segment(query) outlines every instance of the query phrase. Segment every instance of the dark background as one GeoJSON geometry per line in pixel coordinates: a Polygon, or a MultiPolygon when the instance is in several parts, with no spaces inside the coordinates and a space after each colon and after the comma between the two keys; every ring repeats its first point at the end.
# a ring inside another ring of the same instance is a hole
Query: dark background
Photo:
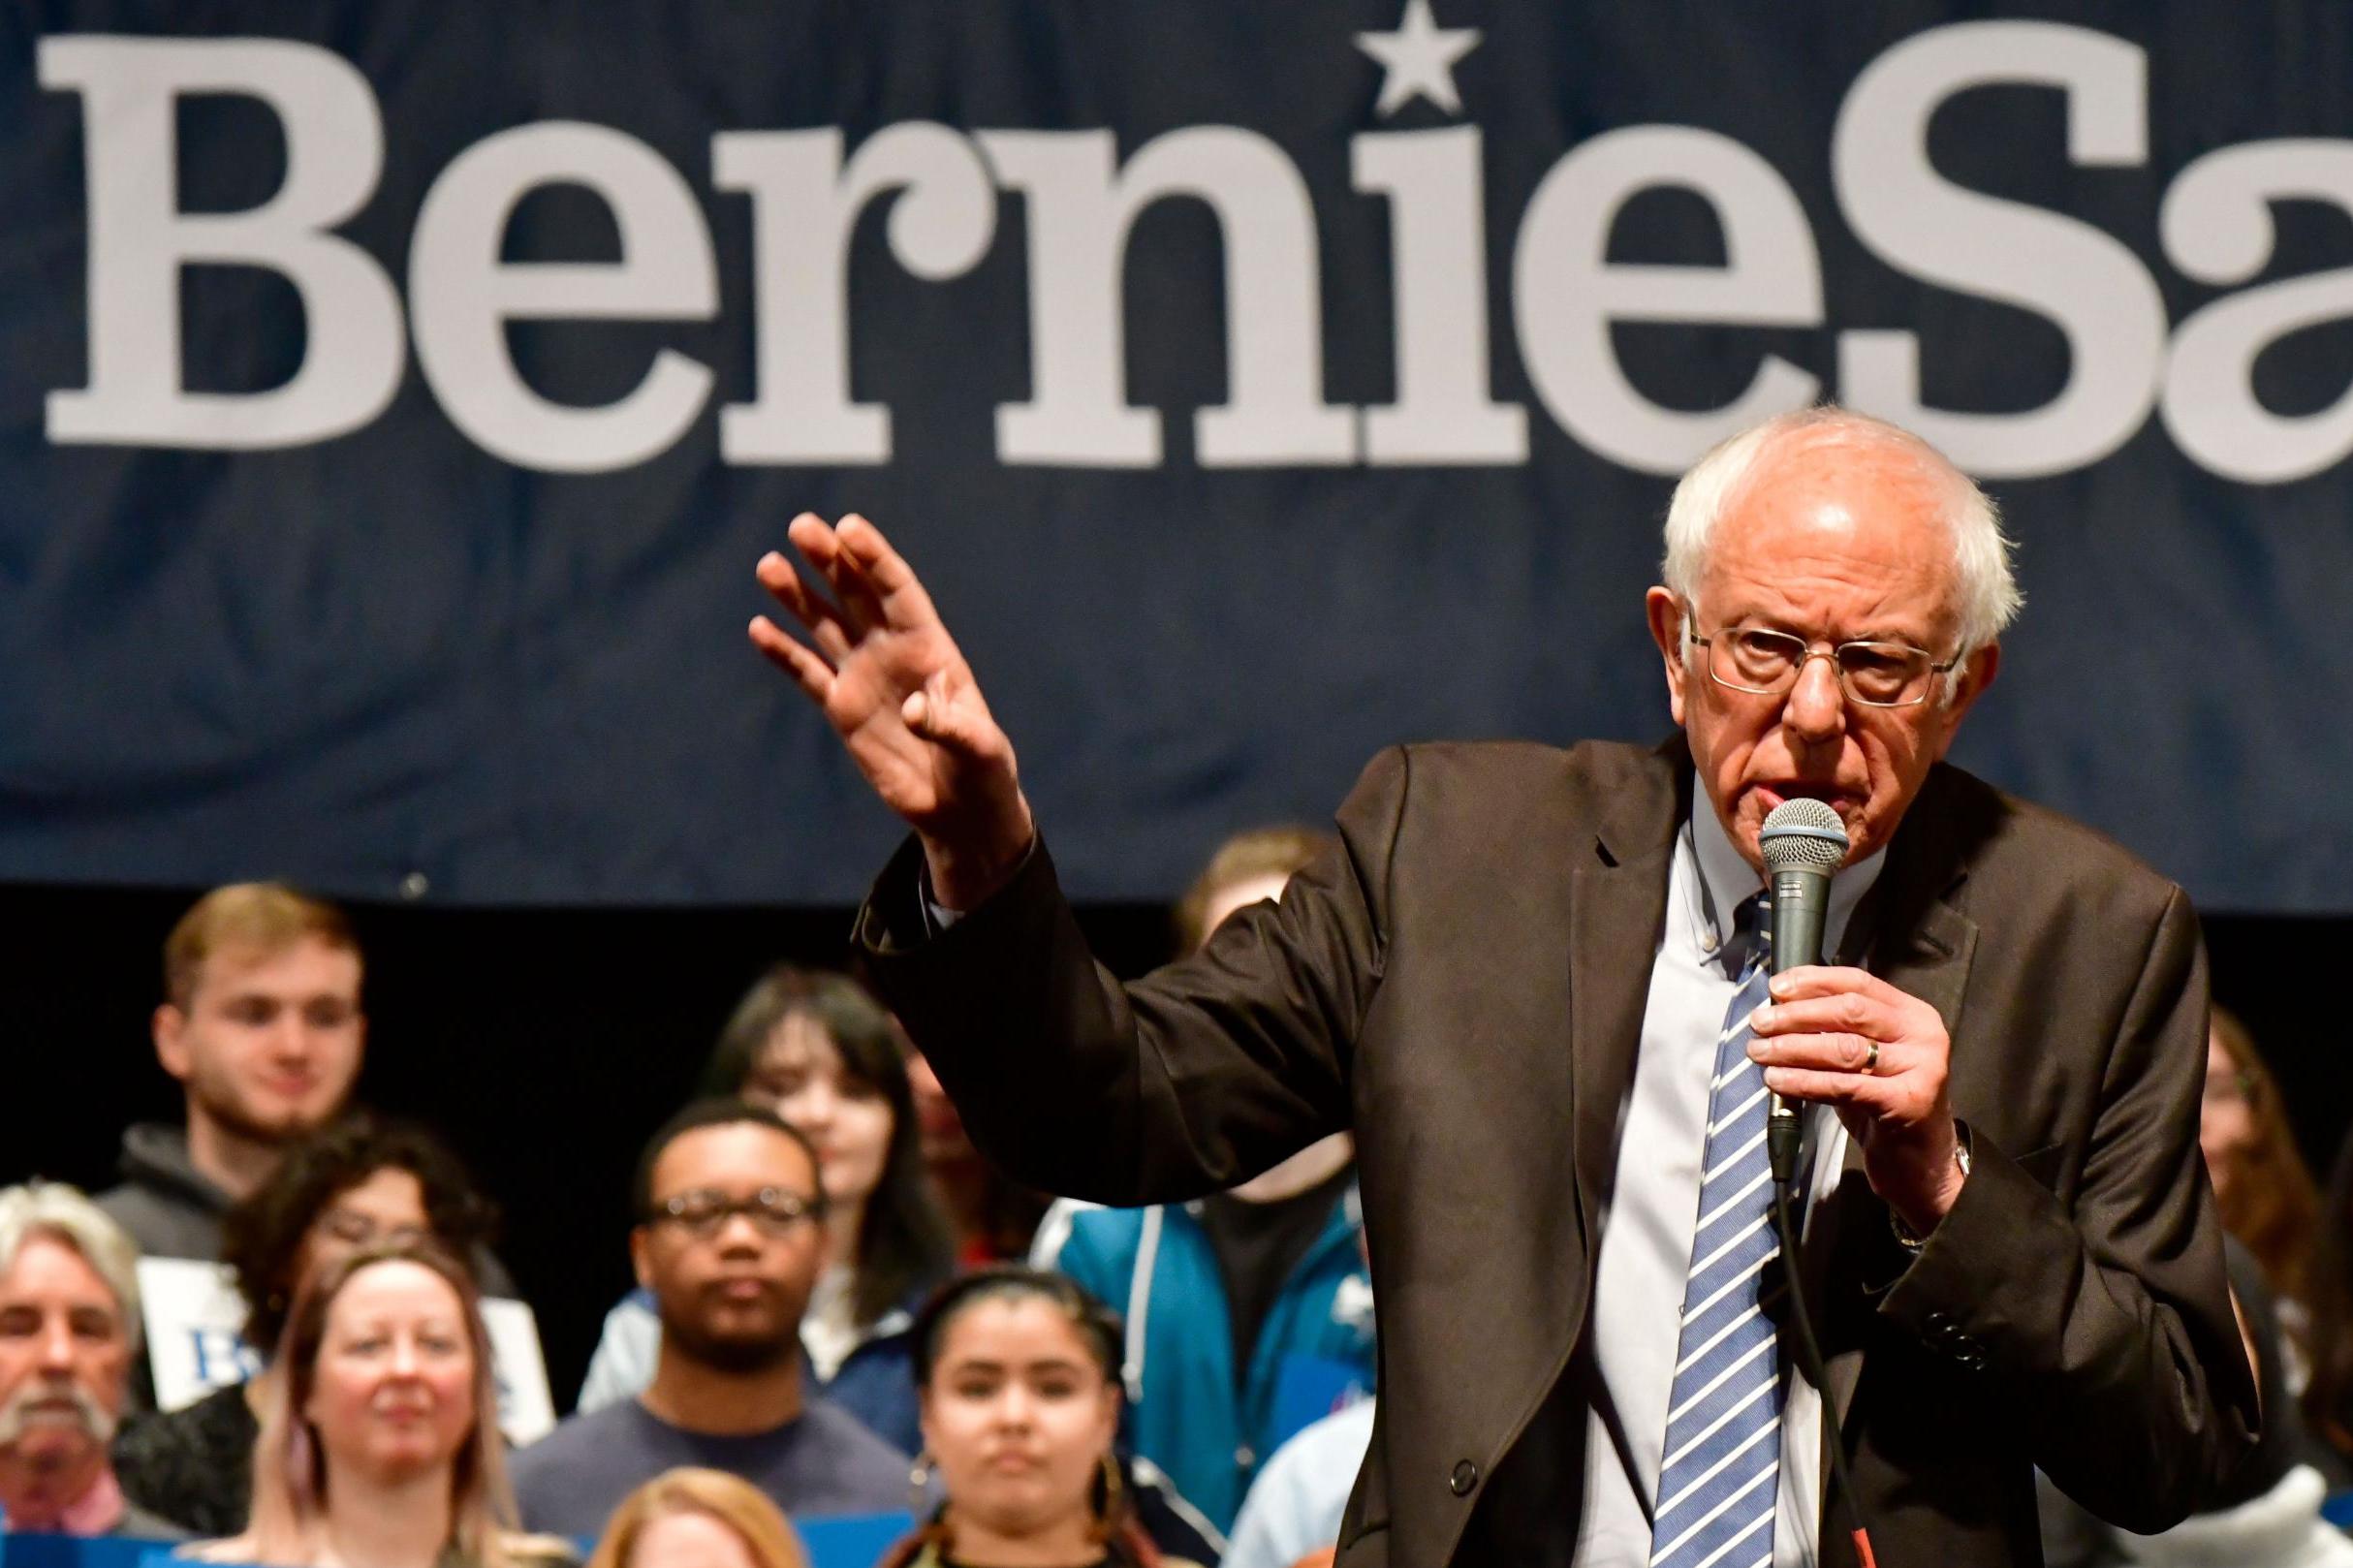
{"type": "MultiPolygon", "coordinates": [[[[557,1410],[568,1409],[608,1305],[630,1285],[625,1249],[627,1177],[642,1140],[682,1100],[740,990],[776,958],[837,964],[844,955],[851,911],[839,908],[558,912],[357,905],[351,911],[366,953],[370,1045],[360,1094],[377,1108],[428,1120],[452,1140],[507,1215],[500,1249],[539,1314],[557,1410]]],[[[179,1092],[153,1060],[146,1020],[160,994],[160,944],[198,890],[87,890],[0,885],[0,928],[10,931],[0,1033],[10,1062],[0,1091],[0,1180],[39,1174],[96,1187],[111,1183],[119,1131],[131,1119],[178,1119],[179,1092]]],[[[2206,922],[2216,999],[2244,1016],[2276,1069],[2307,1157],[2324,1176],[2353,1107],[2353,1063],[2322,1034],[2320,989],[2353,943],[2353,920],[2215,915],[2206,922]]],[[[1170,947],[1167,912],[1152,904],[1103,904],[1081,909],[1081,920],[1105,962],[1125,975],[1150,967],[1170,947]]]]}

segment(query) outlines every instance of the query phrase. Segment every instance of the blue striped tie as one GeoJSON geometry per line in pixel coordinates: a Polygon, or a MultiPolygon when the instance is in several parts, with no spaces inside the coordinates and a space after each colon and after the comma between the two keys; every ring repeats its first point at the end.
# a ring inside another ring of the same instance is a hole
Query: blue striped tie
{"type": "Polygon", "coordinates": [[[1697,1213],[1653,1521],[1651,1568],[1765,1568],[1772,1560],[1778,1489],[1780,1395],[1774,1322],[1766,1310],[1782,1289],[1766,1141],[1768,1099],[1760,1069],[1747,1058],[1748,1018],[1766,999],[1770,975],[1762,894],[1741,905],[1740,922],[1749,952],[1715,1049],[1697,1213]]]}

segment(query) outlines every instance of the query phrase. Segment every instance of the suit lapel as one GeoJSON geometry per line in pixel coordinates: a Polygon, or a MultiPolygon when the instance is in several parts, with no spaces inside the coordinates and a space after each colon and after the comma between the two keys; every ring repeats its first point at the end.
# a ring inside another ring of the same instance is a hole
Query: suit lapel
{"type": "Polygon", "coordinates": [[[1571,885],[1570,951],[1573,1132],[1579,1206],[1587,1282],[1598,1256],[1599,1220],[1616,1174],[1619,1113],[1633,1075],[1656,945],[1665,914],[1670,861],[1686,800],[1692,762],[1678,736],[1655,754],[1659,765],[1646,771],[1639,787],[1622,791],[1590,842],[1577,847],[1571,885]]]}

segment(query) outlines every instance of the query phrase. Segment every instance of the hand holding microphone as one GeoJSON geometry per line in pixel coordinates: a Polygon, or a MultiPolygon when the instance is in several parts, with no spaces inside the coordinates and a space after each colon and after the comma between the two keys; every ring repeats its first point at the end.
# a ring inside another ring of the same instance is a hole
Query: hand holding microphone
{"type": "Polygon", "coordinates": [[[1787,1101],[1829,1103],[1863,1148],[1870,1185],[1916,1233],[1926,1235],[1950,1207],[1963,1179],[1947,1090],[1950,1038],[1936,1010],[1862,969],[1822,964],[1823,920],[1831,875],[1843,862],[1848,840],[1835,811],[1822,801],[1793,798],[1769,814],[1760,835],[1773,899],[1773,1001],[1754,1016],[1750,1056],[1764,1067],[1767,1086],[1774,1095],[1769,1147],[1786,1141],[1794,1157],[1797,1119],[1787,1101]]]}

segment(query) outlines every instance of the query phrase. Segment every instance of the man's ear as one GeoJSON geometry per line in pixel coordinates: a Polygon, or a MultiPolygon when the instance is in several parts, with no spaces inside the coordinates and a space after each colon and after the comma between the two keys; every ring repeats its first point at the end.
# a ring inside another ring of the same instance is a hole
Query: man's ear
{"type": "Polygon", "coordinates": [[[158,1006],[151,1017],[151,1035],[159,1062],[170,1076],[183,1082],[192,1075],[185,1036],[188,1019],[186,1013],[173,1003],[166,1002],[158,1006]]]}
{"type": "Polygon", "coordinates": [[[1679,726],[1684,723],[1685,682],[1689,673],[1684,661],[1682,642],[1683,607],[1679,598],[1665,586],[1652,586],[1646,595],[1646,613],[1650,632],[1663,659],[1674,721],[1679,726]]]}
{"type": "Polygon", "coordinates": [[[632,1228],[630,1235],[630,1247],[633,1270],[638,1286],[650,1291],[653,1287],[653,1272],[650,1256],[650,1241],[649,1227],[642,1224],[632,1228]]]}
{"type": "Polygon", "coordinates": [[[1936,755],[1941,761],[1957,736],[1962,720],[1977,699],[1994,682],[2000,664],[2000,650],[1997,643],[1975,650],[1963,662],[1957,674],[1959,678],[1952,698],[1946,706],[1936,755]]]}

